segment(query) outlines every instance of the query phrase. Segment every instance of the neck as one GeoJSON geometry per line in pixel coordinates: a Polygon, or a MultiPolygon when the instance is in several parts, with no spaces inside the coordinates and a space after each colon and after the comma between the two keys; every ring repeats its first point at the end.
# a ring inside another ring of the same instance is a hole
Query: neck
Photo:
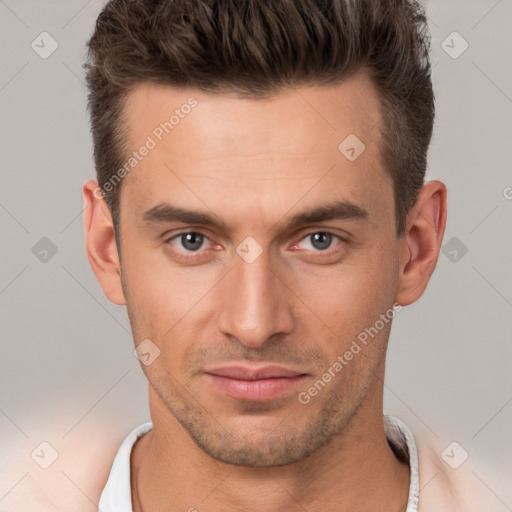
{"type": "Polygon", "coordinates": [[[151,512],[190,510],[217,512],[264,510],[270,511],[336,510],[340,512],[359,510],[406,511],[410,475],[408,466],[398,461],[386,440],[383,424],[381,398],[367,399],[343,431],[329,443],[307,458],[287,466],[260,468],[229,465],[212,459],[197,446],[161,401],[157,394],[150,387],[150,401],[153,429],[137,442],[132,452],[132,499],[134,512],[151,512]]]}

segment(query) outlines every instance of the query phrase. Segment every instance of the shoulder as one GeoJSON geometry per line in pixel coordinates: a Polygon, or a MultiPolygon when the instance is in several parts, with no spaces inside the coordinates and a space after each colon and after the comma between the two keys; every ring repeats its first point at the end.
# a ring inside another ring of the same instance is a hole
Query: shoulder
{"type": "MultiPolygon", "coordinates": [[[[5,463],[1,473],[6,488],[6,492],[0,504],[0,512],[23,512],[34,509],[40,512],[58,512],[68,510],[76,512],[90,512],[92,504],[96,507],[106,483],[116,454],[126,435],[122,432],[116,432],[107,425],[89,425],[71,433],[63,439],[46,436],[52,451],[56,456],[55,460],[46,468],[38,466],[32,454],[39,443],[33,437],[2,447],[2,458],[5,463]]],[[[52,433],[53,429],[42,429],[52,433]]]]}
{"type": "Polygon", "coordinates": [[[420,487],[418,512],[483,512],[495,510],[495,499],[489,491],[478,478],[477,474],[483,467],[483,462],[472,458],[462,445],[454,441],[443,441],[436,439],[419,429],[413,430],[418,454],[419,468],[419,487],[420,487]]]}

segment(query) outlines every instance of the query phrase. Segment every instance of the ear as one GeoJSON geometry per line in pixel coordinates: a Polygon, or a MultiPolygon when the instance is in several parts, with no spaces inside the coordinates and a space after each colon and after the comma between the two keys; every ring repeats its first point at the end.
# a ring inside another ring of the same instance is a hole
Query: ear
{"type": "Polygon", "coordinates": [[[89,180],[84,184],[83,189],[85,203],[84,218],[84,223],[86,239],[86,251],[91,267],[105,294],[110,301],[118,305],[125,305],[125,298],[122,290],[120,261],[115,239],[115,235],[112,217],[96,180],[89,180]]]}
{"type": "Polygon", "coordinates": [[[446,197],[447,193],[445,185],[438,181],[432,181],[425,184],[420,191],[415,205],[408,214],[406,222],[406,230],[401,240],[400,273],[395,301],[404,306],[415,302],[423,293],[433,272],[437,262],[446,224],[446,197]]]}

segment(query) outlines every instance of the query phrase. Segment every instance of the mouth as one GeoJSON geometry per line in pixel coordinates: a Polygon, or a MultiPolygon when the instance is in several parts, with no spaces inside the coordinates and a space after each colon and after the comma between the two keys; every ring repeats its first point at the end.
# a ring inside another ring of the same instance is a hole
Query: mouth
{"type": "Polygon", "coordinates": [[[283,367],[275,366],[263,366],[259,367],[239,366],[228,366],[209,369],[205,371],[205,375],[214,386],[218,390],[234,399],[256,402],[262,402],[271,400],[279,397],[291,391],[304,381],[308,374],[306,374],[283,367]]]}

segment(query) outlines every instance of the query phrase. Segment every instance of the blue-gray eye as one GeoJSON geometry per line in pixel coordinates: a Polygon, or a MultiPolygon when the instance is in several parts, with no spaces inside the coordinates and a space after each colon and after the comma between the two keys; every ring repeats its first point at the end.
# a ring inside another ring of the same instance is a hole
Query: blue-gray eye
{"type": "Polygon", "coordinates": [[[204,236],[199,233],[190,232],[188,233],[183,233],[175,238],[179,239],[183,248],[189,251],[195,251],[200,250],[202,246],[204,241],[204,236]]]}
{"type": "Polygon", "coordinates": [[[309,235],[312,246],[316,249],[320,250],[324,250],[329,248],[332,242],[332,234],[325,232],[319,232],[309,235]]]}

